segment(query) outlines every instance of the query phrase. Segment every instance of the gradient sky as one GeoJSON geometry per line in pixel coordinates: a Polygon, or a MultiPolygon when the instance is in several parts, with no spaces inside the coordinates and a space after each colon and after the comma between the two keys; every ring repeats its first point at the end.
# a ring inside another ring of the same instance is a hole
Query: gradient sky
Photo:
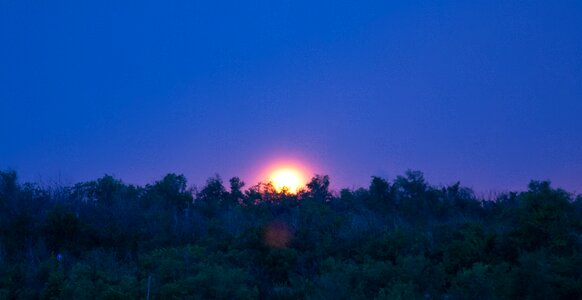
{"type": "Polygon", "coordinates": [[[25,181],[68,184],[112,174],[130,183],[147,184],[169,172],[184,173],[192,184],[200,185],[216,172],[226,179],[236,174],[251,184],[265,166],[279,160],[303,161],[316,173],[329,174],[335,188],[368,186],[371,174],[391,179],[409,169],[423,170],[428,181],[436,185],[460,182],[481,192],[524,189],[530,179],[547,179],[571,191],[582,192],[582,1],[298,1],[72,1],[1,0],[0,5],[0,169],[14,168],[25,181]]]}

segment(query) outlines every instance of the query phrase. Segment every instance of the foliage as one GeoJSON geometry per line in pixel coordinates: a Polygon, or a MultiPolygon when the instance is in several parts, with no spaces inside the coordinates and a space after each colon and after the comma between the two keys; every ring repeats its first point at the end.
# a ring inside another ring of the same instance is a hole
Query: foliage
{"type": "Polygon", "coordinates": [[[69,187],[42,188],[30,183],[19,184],[15,171],[0,172],[0,299],[147,299],[299,299],[582,299],[582,197],[552,187],[549,182],[532,181],[526,191],[503,194],[490,201],[479,200],[471,190],[457,183],[442,187],[429,186],[421,172],[410,171],[392,181],[374,176],[368,188],[344,189],[337,193],[331,190],[329,177],[317,175],[297,194],[276,191],[272,185],[259,183],[244,190],[245,184],[238,177],[230,178],[227,189],[219,176],[211,177],[201,189],[190,188],[184,175],[169,174],[153,184],[142,186],[128,185],[110,175],[69,187]]]}

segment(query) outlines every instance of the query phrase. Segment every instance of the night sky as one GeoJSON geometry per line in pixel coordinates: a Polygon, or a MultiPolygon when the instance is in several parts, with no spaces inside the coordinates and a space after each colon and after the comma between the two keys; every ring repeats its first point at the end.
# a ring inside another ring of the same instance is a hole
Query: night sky
{"type": "Polygon", "coordinates": [[[459,182],[480,192],[523,190],[531,179],[548,180],[572,192],[582,192],[582,1],[220,1],[49,1],[1,0],[0,5],[0,169],[16,169],[22,181],[69,184],[111,174],[129,183],[146,184],[170,172],[185,174],[191,184],[202,185],[206,178],[218,173],[225,179],[237,175],[250,184],[256,183],[263,168],[277,161],[294,161],[306,166],[314,173],[329,174],[334,188],[368,186],[372,174],[391,179],[409,169],[422,170],[430,183],[437,185],[459,182]]]}

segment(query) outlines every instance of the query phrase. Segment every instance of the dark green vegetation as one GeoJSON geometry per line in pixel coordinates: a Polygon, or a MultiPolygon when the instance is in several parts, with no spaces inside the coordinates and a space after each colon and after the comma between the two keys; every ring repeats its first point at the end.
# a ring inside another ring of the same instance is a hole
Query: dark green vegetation
{"type": "Polygon", "coordinates": [[[243,191],[244,184],[236,178],[231,179],[227,189],[219,178],[211,178],[202,189],[188,189],[185,177],[172,174],[153,184],[140,187],[125,184],[110,176],[64,188],[40,188],[31,184],[18,184],[14,172],[0,172],[0,299],[147,299],[178,299],[267,299],[520,299],[582,299],[582,199],[550,186],[548,182],[532,182],[527,192],[503,194],[493,201],[481,201],[468,189],[460,186],[434,187],[427,184],[420,172],[409,172],[391,182],[374,176],[368,189],[343,190],[337,195],[330,194],[327,176],[316,176],[304,191],[296,195],[276,193],[270,185],[258,185],[243,191]]]}

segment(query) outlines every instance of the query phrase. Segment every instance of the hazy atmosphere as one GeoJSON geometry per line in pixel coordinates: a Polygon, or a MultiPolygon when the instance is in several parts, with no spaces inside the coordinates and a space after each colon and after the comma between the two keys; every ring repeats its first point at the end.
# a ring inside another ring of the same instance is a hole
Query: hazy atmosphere
{"type": "Polygon", "coordinates": [[[148,184],[169,172],[184,173],[191,184],[202,185],[210,175],[237,176],[250,183],[259,182],[262,167],[280,159],[298,161],[314,173],[330,175],[333,188],[367,186],[372,175],[394,178],[408,169],[421,170],[433,184],[450,184],[458,181],[478,192],[524,190],[531,179],[548,180],[571,191],[582,191],[582,5],[580,1],[323,1],[211,1],[176,1],[169,3],[150,1],[49,2],[8,0],[0,4],[0,169],[15,169],[23,181],[67,184],[111,174],[129,183],[148,184]]]}

